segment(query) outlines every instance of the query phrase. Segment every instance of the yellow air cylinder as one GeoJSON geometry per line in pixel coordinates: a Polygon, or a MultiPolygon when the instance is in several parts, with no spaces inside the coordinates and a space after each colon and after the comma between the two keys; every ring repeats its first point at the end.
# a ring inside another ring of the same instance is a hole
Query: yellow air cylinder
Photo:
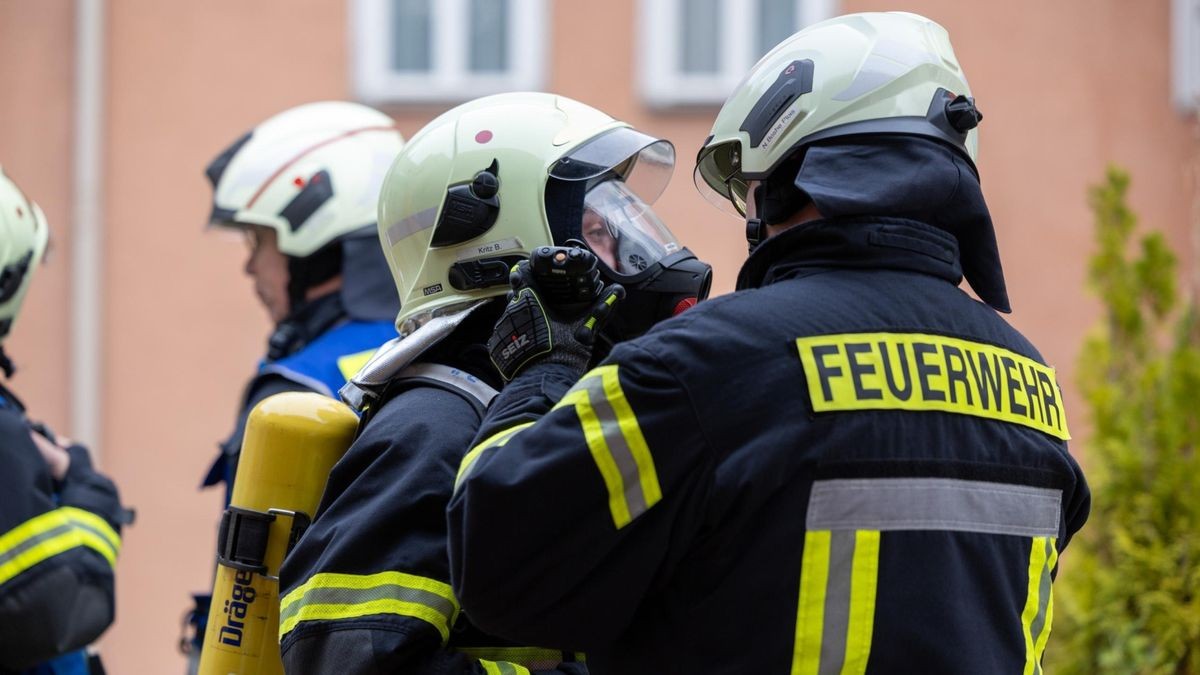
{"type": "Polygon", "coordinates": [[[279,614],[279,569],[292,538],[297,537],[317,510],[330,470],[351,445],[359,419],[345,404],[315,393],[292,393],[277,394],[260,402],[249,414],[230,507],[221,525],[222,538],[214,586],[212,610],[207,625],[199,669],[200,675],[274,675],[283,673],[278,638],[279,614]],[[254,535],[266,531],[264,551],[263,537],[254,535]],[[261,567],[254,565],[261,556],[261,567]]]}

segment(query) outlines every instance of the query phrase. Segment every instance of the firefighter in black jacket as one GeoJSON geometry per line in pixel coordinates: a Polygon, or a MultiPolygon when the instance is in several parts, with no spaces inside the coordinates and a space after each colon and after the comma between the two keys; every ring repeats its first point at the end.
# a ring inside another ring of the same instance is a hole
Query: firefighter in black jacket
{"type": "MultiPolygon", "coordinates": [[[[849,15],[798,32],[763,58],[725,104],[698,158],[698,180],[744,214],[752,250],[733,294],[710,301],[614,349],[600,366],[583,375],[585,346],[564,338],[532,361],[508,361],[502,349],[492,353],[511,382],[490,406],[449,507],[451,584],[465,611],[480,628],[508,638],[585,650],[592,673],[1036,673],[1050,632],[1057,558],[1087,518],[1091,498],[1083,474],[1067,450],[1068,428],[1057,377],[1032,344],[995,313],[1010,311],[995,238],[974,165],[978,113],[943,28],[911,13],[849,15]],[[547,392],[579,379],[561,400],[547,392]],[[983,303],[957,288],[965,276],[983,303]]],[[[496,330],[497,345],[537,340],[504,317],[496,330]]],[[[537,297],[543,290],[520,276],[517,294],[537,297]]],[[[563,327],[570,319],[550,310],[549,324],[563,327]]]]}
{"type": "MultiPolygon", "coordinates": [[[[27,419],[22,402],[4,386],[0,386],[0,543],[0,673],[21,672],[34,668],[73,673],[86,673],[88,658],[81,650],[105,631],[114,618],[114,565],[121,545],[120,530],[129,515],[120,505],[115,484],[94,470],[85,447],[60,441],[42,425],[27,419]]],[[[0,169],[0,320],[0,343],[7,337],[48,242],[47,224],[41,209],[24,195],[0,169]]],[[[13,375],[13,365],[0,346],[0,367],[8,379],[13,375]]]]}
{"type": "Polygon", "coordinates": [[[604,274],[628,284],[630,300],[601,341],[637,334],[657,320],[692,305],[707,292],[709,269],[676,241],[648,207],[665,187],[673,166],[673,147],[583,104],[555,95],[522,93],[487,97],[459,106],[434,120],[410,140],[384,181],[379,212],[380,237],[395,276],[402,308],[396,321],[401,337],[384,349],[343,389],[343,398],[364,412],[360,436],[333,470],[315,520],[286,560],[281,572],[280,627],[284,665],[288,673],[473,673],[586,672],[580,656],[556,649],[521,647],[474,629],[451,592],[444,512],[453,490],[456,471],[500,382],[484,346],[502,310],[512,264],[554,243],[587,238],[608,246],[610,265],[604,274]]]}

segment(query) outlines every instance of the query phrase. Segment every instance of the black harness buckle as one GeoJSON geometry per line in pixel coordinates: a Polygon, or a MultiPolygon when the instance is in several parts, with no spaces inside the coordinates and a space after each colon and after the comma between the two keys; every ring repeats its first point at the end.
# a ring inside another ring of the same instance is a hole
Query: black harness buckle
{"type": "Polygon", "coordinates": [[[256,573],[268,578],[276,578],[268,575],[265,559],[271,525],[279,515],[292,518],[285,554],[290,552],[311,523],[310,517],[305,513],[280,509],[270,509],[266,512],[229,506],[223,514],[219,528],[217,557],[218,563],[231,568],[256,573]]]}

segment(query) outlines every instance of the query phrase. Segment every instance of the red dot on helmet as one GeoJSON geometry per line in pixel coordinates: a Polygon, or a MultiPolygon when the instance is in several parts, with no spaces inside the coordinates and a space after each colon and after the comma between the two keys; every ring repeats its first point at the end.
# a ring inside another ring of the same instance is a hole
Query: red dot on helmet
{"type": "Polygon", "coordinates": [[[678,302],[671,315],[677,315],[696,305],[699,300],[695,297],[688,297],[678,302]]]}
{"type": "Polygon", "coordinates": [[[294,178],[293,183],[296,187],[304,187],[305,182],[303,178],[298,176],[294,178]]]}
{"type": "Polygon", "coordinates": [[[485,144],[489,142],[493,137],[493,133],[489,130],[482,130],[476,134],[475,141],[480,144],[485,144]]]}

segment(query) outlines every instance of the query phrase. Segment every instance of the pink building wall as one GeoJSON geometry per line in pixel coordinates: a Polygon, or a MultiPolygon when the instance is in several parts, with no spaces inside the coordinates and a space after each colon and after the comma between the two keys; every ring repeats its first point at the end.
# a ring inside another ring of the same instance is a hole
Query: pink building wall
{"type": "MultiPolygon", "coordinates": [[[[301,102],[350,96],[346,4],[321,0],[213,0],[203,3],[115,0],[108,3],[104,180],[102,461],[140,517],[127,533],[118,571],[118,622],[100,643],[112,673],[172,673],[184,666],[174,648],[188,593],[208,584],[220,494],[196,490],[219,441],[228,433],[243,385],[263,350],[268,324],[241,272],[245,250],[238,239],[203,229],[211,198],[202,168],[224,146],[264,117],[301,102]]],[[[1060,370],[1077,435],[1087,427],[1073,381],[1078,345],[1096,317],[1098,304],[1085,292],[1086,257],[1091,248],[1091,223],[1084,192],[1113,161],[1133,173],[1132,204],[1147,226],[1163,229],[1188,260],[1192,191],[1184,168],[1198,155],[1192,123],[1169,106],[1169,2],[1107,0],[965,2],[843,0],[841,10],[908,9],[936,18],[949,29],[986,119],[981,129],[981,174],[1001,240],[1015,313],[1010,317],[1060,370]]],[[[0,162],[48,212],[56,252],[39,274],[8,349],[23,370],[13,384],[37,415],[68,434],[70,373],[68,361],[73,89],[73,4],[67,0],[12,0],[0,4],[0,162]]],[[[681,164],[658,209],[680,238],[716,267],[715,293],[729,291],[745,252],[740,225],[708,206],[692,188],[690,160],[709,130],[715,107],[657,112],[644,107],[637,92],[636,1],[551,1],[548,89],[586,101],[676,143],[681,164]]],[[[388,107],[408,136],[446,106],[388,107]]]]}

